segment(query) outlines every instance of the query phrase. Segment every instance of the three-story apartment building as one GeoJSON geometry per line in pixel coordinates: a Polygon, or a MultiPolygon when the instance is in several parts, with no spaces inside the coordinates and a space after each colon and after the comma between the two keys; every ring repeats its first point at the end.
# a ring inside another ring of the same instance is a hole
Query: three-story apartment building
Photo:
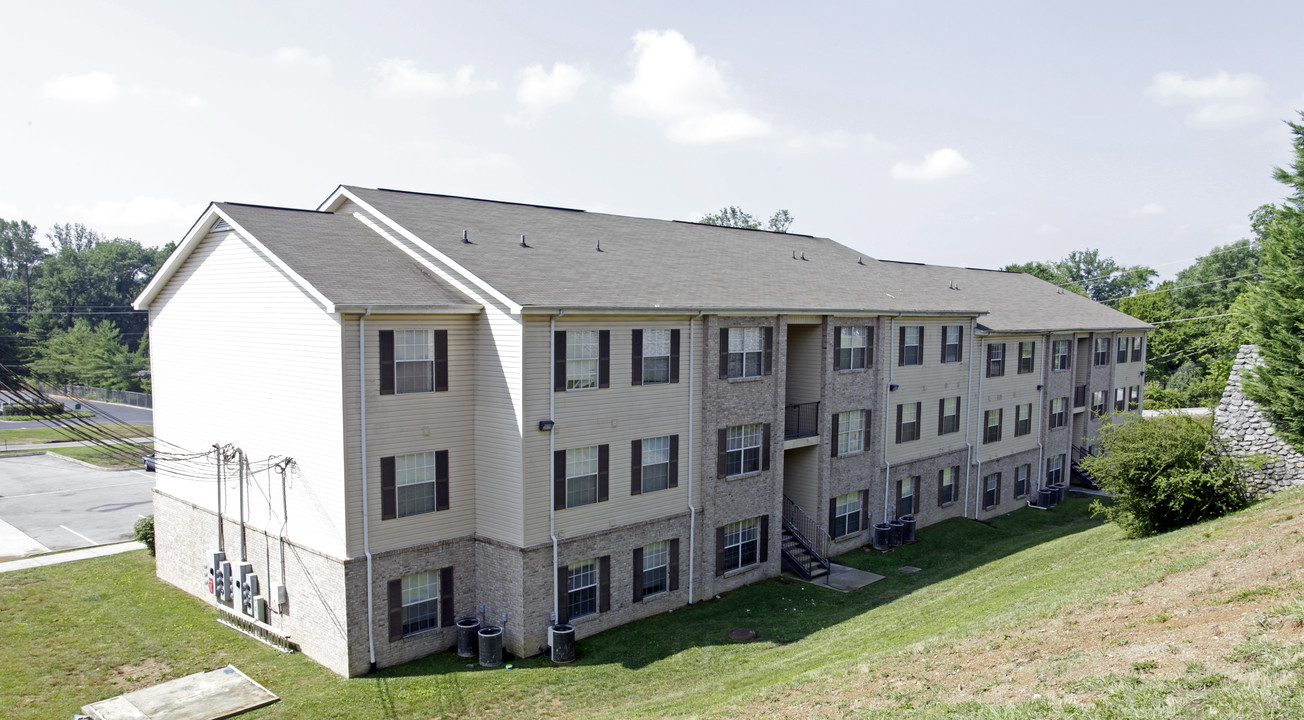
{"type": "Polygon", "coordinates": [[[542,651],[553,623],[570,622],[579,638],[779,574],[792,528],[814,536],[823,558],[866,544],[871,524],[912,514],[921,526],[952,517],[986,518],[1023,507],[1043,484],[1063,479],[1112,413],[1140,407],[1147,324],[1027,275],[874,260],[827,239],[397,191],[340,186],[315,212],[224,203],[210,206],[137,301],[149,313],[159,471],[155,507],[159,577],[217,604],[223,614],[295,645],[338,673],[354,675],[451,648],[456,618],[474,616],[503,627],[506,648],[519,656],[542,651]],[[244,583],[250,598],[223,592],[222,563],[244,583]]]}

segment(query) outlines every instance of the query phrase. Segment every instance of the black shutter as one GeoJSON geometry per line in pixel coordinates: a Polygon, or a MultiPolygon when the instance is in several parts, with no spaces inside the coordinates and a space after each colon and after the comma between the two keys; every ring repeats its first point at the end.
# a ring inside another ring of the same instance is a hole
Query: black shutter
{"type": "Polygon", "coordinates": [[[637,495],[641,494],[641,454],[642,440],[632,440],[631,445],[631,495],[637,495]]]}
{"type": "Polygon", "coordinates": [[[899,331],[898,366],[905,366],[905,354],[906,334],[906,330],[905,326],[900,326],[899,331]]]}
{"type": "Polygon", "coordinates": [[[679,437],[677,433],[670,436],[669,445],[669,465],[668,472],[669,478],[667,487],[674,488],[678,486],[678,453],[679,437]]]}
{"type": "Polygon", "coordinates": [[[840,370],[847,369],[842,366],[840,350],[841,348],[841,327],[833,327],[833,351],[835,363],[835,370],[840,370]]]}
{"type": "Polygon", "coordinates": [[[945,397],[939,400],[938,428],[937,432],[939,436],[943,434],[944,428],[945,406],[945,397]]]}
{"type": "Polygon", "coordinates": [[[641,329],[632,329],[631,352],[631,384],[636,386],[642,384],[642,355],[643,333],[641,329]]]}
{"type": "Polygon", "coordinates": [[[1006,347],[1005,343],[1000,343],[1001,351],[1001,360],[999,376],[1004,376],[1006,372],[1006,367],[1008,363],[1008,358],[1005,351],[1006,347]]]}
{"type": "Polygon", "coordinates": [[[396,510],[397,503],[396,490],[396,469],[395,458],[391,456],[380,458],[381,472],[381,498],[382,520],[394,519],[397,517],[396,510]]]}
{"type": "Polygon", "coordinates": [[[964,335],[964,326],[957,326],[959,343],[957,347],[957,361],[963,361],[964,335]]]}
{"type": "Polygon", "coordinates": [[[725,572],[725,567],[726,561],[725,548],[726,537],[725,526],[720,526],[716,528],[716,559],[715,576],[722,576],[725,572]]]}
{"type": "Polygon", "coordinates": [[[722,478],[726,477],[727,471],[727,428],[721,428],[718,432],[717,474],[718,478],[722,478]]]}
{"type": "Polygon", "coordinates": [[[435,360],[434,358],[435,386],[435,391],[448,391],[449,358],[448,343],[448,330],[434,330],[435,360]]]}
{"type": "Polygon", "coordinates": [[[436,505],[436,511],[447,510],[450,505],[449,478],[449,450],[440,450],[435,453],[436,477],[435,485],[436,505]]]}
{"type": "Polygon", "coordinates": [[[769,515],[764,515],[760,517],[760,545],[758,551],[758,559],[760,563],[765,563],[768,558],[769,532],[769,515]]]}
{"type": "Polygon", "coordinates": [[[599,612],[606,612],[610,610],[610,591],[611,587],[610,568],[610,556],[606,555],[598,558],[599,572],[599,591],[598,606],[599,612]]]}
{"type": "Polygon", "coordinates": [[[553,494],[554,510],[566,509],[566,450],[558,450],[554,452],[553,485],[553,494]]]}
{"type": "Polygon", "coordinates": [[[728,358],[729,328],[719,328],[719,377],[723,379],[728,377],[729,365],[728,358]]]}
{"type": "Polygon", "coordinates": [[[834,412],[831,417],[830,448],[831,457],[838,457],[838,452],[839,417],[839,413],[834,412]]]}
{"type": "Polygon", "coordinates": [[[455,596],[453,574],[453,566],[440,569],[439,591],[440,595],[440,627],[452,626],[455,622],[454,613],[454,602],[455,596]]]}
{"type": "Polygon", "coordinates": [[[869,528],[869,490],[862,490],[860,493],[860,530],[863,532],[869,528]]]}
{"type": "Polygon", "coordinates": [[[403,635],[402,606],[402,586],[401,579],[395,579],[387,583],[389,629],[389,641],[393,642],[401,639],[403,635]]]}
{"type": "Polygon", "coordinates": [[[671,329],[669,369],[671,383],[679,383],[679,378],[680,333],[679,329],[671,329]]]}
{"type": "Polygon", "coordinates": [[[871,447],[870,443],[871,433],[872,410],[868,409],[862,411],[862,450],[869,451],[871,447]]]}
{"type": "Polygon", "coordinates": [[[643,598],[643,547],[633,549],[633,579],[632,596],[633,602],[640,602],[643,598]]]}
{"type": "Polygon", "coordinates": [[[1001,438],[1003,426],[1003,408],[998,409],[997,424],[997,440],[1000,440],[1001,438]]]}
{"type": "Polygon", "coordinates": [[[394,394],[395,384],[395,361],[394,334],[392,330],[380,330],[379,335],[379,361],[380,395],[394,394]]]}
{"type": "Polygon", "coordinates": [[[948,334],[948,326],[943,325],[940,330],[941,335],[940,350],[940,363],[946,363],[946,353],[948,334]]]}
{"type": "Polygon", "coordinates": [[[902,441],[903,404],[898,404],[896,410],[896,433],[895,440],[899,445],[902,441]]]}
{"type": "Polygon", "coordinates": [[[599,337],[598,388],[608,388],[610,384],[610,330],[599,330],[599,337]]]}
{"type": "Polygon", "coordinates": [[[609,496],[609,444],[602,444],[598,446],[598,502],[607,501],[609,496]]]}
{"type": "Polygon", "coordinates": [[[771,439],[772,423],[764,423],[762,432],[763,436],[761,467],[762,472],[770,469],[771,439]]]}
{"type": "Polygon", "coordinates": [[[569,573],[569,569],[567,565],[560,565],[557,570],[556,592],[557,594],[557,623],[566,623],[569,619],[569,589],[568,585],[569,573]]]}
{"type": "Polygon", "coordinates": [[[922,402],[915,402],[916,409],[915,407],[914,439],[919,440],[922,436],[922,402]]]}
{"type": "Polygon", "coordinates": [[[836,537],[835,533],[836,505],[837,500],[836,497],[830,497],[828,504],[828,512],[826,528],[830,537],[836,537]]]}
{"type": "Polygon", "coordinates": [[[869,367],[873,366],[874,350],[874,328],[870,326],[865,327],[866,334],[865,365],[869,367]]]}
{"type": "Polygon", "coordinates": [[[774,327],[764,327],[764,334],[763,371],[764,376],[772,374],[773,350],[773,341],[774,327]]]}
{"type": "Polygon", "coordinates": [[[554,334],[554,391],[564,391],[566,387],[566,331],[556,331],[554,334]]]}
{"type": "Polygon", "coordinates": [[[669,541],[669,566],[668,570],[669,580],[668,590],[673,591],[678,589],[679,584],[678,580],[680,571],[679,566],[679,538],[674,538],[669,541]]]}

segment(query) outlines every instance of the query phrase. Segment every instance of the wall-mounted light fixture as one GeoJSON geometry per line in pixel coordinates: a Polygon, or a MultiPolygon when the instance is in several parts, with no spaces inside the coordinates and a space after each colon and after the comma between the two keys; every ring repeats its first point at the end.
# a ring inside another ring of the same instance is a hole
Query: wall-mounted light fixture
{"type": "Polygon", "coordinates": [[[548,419],[538,421],[538,426],[540,431],[548,432],[552,431],[555,423],[552,419],[548,419]]]}
{"type": "Polygon", "coordinates": [[[1038,391],[1044,390],[1043,389],[1044,385],[1042,384],[1038,384],[1036,388],[1037,390],[1038,391]]]}
{"type": "Polygon", "coordinates": [[[889,385],[889,391],[895,391],[899,388],[898,384],[893,383],[889,385]]]}

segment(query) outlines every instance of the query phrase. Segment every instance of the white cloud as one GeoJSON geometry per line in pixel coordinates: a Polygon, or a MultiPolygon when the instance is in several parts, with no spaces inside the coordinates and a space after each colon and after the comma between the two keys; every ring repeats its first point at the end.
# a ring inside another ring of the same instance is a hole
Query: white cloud
{"type": "Polygon", "coordinates": [[[314,55],[304,48],[300,47],[281,47],[275,51],[273,57],[276,62],[281,64],[305,66],[321,70],[330,70],[332,61],[324,54],[314,55]]]}
{"type": "Polygon", "coordinates": [[[420,69],[414,61],[391,58],[379,63],[376,68],[380,78],[378,89],[382,94],[393,96],[423,96],[445,98],[495,90],[498,84],[491,82],[481,82],[474,79],[474,66],[466,65],[459,68],[451,79],[440,73],[420,69]]]}
{"type": "Polygon", "coordinates": [[[137,196],[128,202],[110,201],[100,201],[90,208],[78,207],[73,209],[86,217],[92,226],[126,226],[135,227],[161,225],[189,226],[205,208],[205,204],[184,205],[172,199],[143,196],[137,196]]]}
{"type": "Polygon", "coordinates": [[[549,107],[571,100],[586,79],[576,67],[563,63],[554,63],[551,73],[546,71],[542,65],[537,65],[526,68],[516,92],[516,99],[529,112],[536,115],[549,107]]]}
{"type": "Polygon", "coordinates": [[[1130,215],[1137,216],[1158,216],[1166,213],[1166,209],[1162,206],[1156,203],[1148,203],[1133,210],[1130,215]]]}
{"type": "Polygon", "coordinates": [[[676,143],[705,144],[768,136],[772,131],[770,124],[736,105],[733,91],[711,57],[701,55],[677,30],[662,31],[644,31],[635,35],[633,57],[634,75],[630,82],[617,86],[612,95],[613,105],[618,112],[632,116],[649,118],[666,124],[666,136],[676,143]]]}
{"type": "Polygon", "coordinates": [[[951,148],[942,148],[926,155],[922,162],[916,165],[911,165],[904,162],[899,162],[894,165],[891,172],[893,177],[899,179],[930,181],[948,178],[966,174],[972,171],[972,164],[957,151],[951,148]]]}
{"type": "Polygon", "coordinates": [[[99,71],[94,71],[81,75],[64,75],[46,83],[44,90],[46,96],[58,100],[77,102],[99,102],[111,99],[121,93],[115,76],[99,71]]]}
{"type": "Polygon", "coordinates": [[[1161,106],[1184,106],[1191,109],[1185,120],[1192,125],[1215,125],[1228,124],[1259,117],[1268,110],[1267,96],[1268,84],[1260,77],[1251,73],[1230,74],[1224,71],[1207,77],[1192,78],[1177,72],[1159,72],[1145,93],[1161,106]]]}

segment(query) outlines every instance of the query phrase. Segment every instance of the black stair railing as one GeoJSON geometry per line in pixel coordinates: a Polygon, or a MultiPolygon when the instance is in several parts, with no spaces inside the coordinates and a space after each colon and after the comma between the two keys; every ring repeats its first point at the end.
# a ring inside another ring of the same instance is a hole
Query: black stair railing
{"type": "Polygon", "coordinates": [[[819,401],[787,405],[785,411],[785,440],[815,436],[819,434],[819,401]]]}
{"type": "MultiPolygon", "coordinates": [[[[829,552],[831,539],[826,530],[817,523],[798,505],[785,495],[783,499],[783,527],[805,550],[815,564],[830,570],[829,552]]],[[[810,567],[806,569],[808,576],[810,567]]]]}

